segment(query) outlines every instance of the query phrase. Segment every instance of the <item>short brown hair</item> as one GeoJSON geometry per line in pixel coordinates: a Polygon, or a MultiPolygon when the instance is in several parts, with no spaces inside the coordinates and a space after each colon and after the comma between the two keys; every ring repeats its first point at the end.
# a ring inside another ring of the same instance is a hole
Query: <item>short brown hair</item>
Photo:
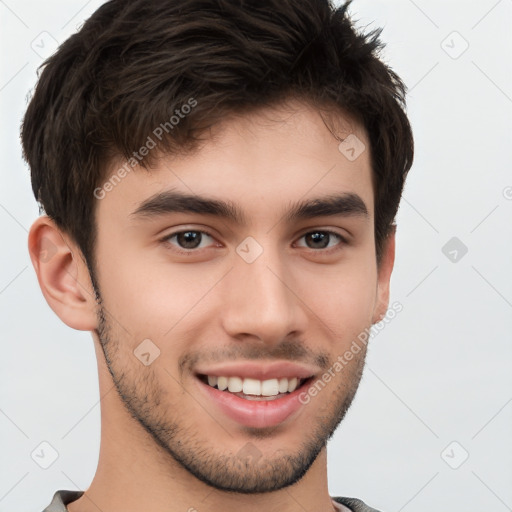
{"type": "MultiPolygon", "coordinates": [[[[24,156],[30,167],[33,191],[44,212],[77,242],[91,270],[94,259],[96,187],[104,180],[108,162],[116,155],[130,158],[147,140],[156,127],[169,120],[177,108],[192,97],[197,105],[171,129],[166,129],[158,148],[169,154],[194,150],[202,133],[229,113],[240,113],[280,103],[291,97],[299,97],[315,105],[329,106],[335,112],[346,112],[362,123],[369,137],[375,193],[375,238],[377,263],[380,262],[384,242],[393,229],[405,179],[413,160],[413,140],[411,128],[405,113],[405,86],[399,77],[379,59],[381,28],[364,35],[355,30],[347,12],[350,0],[336,9],[328,0],[111,0],[100,7],[42,66],[38,82],[23,121],[21,133],[24,156]]],[[[147,168],[148,158],[140,163],[147,168]]]]}

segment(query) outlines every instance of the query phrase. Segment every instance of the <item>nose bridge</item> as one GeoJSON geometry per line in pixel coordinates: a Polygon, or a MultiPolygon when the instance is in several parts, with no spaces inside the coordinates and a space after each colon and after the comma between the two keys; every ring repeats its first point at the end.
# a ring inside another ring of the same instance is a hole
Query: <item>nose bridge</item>
{"type": "Polygon", "coordinates": [[[269,243],[259,245],[260,249],[255,245],[253,240],[248,240],[246,244],[242,243],[237,249],[234,262],[234,268],[229,277],[223,314],[225,330],[231,335],[235,336],[243,334],[256,336],[265,342],[277,342],[285,337],[292,331],[301,331],[304,327],[304,314],[301,310],[300,303],[293,293],[293,284],[290,280],[290,273],[286,271],[286,263],[283,256],[276,247],[271,247],[269,243]]]}

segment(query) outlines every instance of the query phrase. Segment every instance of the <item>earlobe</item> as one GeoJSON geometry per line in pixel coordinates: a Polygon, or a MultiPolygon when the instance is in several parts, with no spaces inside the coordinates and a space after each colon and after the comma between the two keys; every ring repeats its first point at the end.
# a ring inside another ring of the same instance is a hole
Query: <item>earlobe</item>
{"type": "Polygon", "coordinates": [[[43,215],[34,222],[29,233],[28,244],[31,260],[35,270],[41,290],[47,302],[51,308],[65,324],[75,329],[92,331],[97,328],[96,302],[92,285],[87,267],[79,249],[66,234],[64,234],[48,216],[43,215]]]}
{"type": "Polygon", "coordinates": [[[384,243],[381,262],[378,268],[378,277],[376,303],[372,323],[376,323],[383,319],[386,314],[389,305],[390,285],[390,279],[394,264],[395,254],[395,238],[396,228],[394,228],[384,243]]]}

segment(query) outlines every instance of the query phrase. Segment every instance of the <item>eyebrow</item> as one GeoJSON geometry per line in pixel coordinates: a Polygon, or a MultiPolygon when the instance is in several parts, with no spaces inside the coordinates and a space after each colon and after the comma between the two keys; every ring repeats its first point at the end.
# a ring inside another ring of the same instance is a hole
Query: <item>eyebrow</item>
{"type": "MultiPolygon", "coordinates": [[[[243,212],[237,204],[231,201],[222,200],[170,190],[153,195],[143,202],[132,212],[131,216],[141,218],[152,218],[174,213],[191,213],[215,216],[242,225],[247,224],[247,219],[243,212]]],[[[293,203],[284,216],[284,220],[290,223],[294,221],[303,220],[324,216],[369,217],[368,209],[360,196],[354,193],[341,193],[328,195],[312,199],[304,200],[293,203]]]]}

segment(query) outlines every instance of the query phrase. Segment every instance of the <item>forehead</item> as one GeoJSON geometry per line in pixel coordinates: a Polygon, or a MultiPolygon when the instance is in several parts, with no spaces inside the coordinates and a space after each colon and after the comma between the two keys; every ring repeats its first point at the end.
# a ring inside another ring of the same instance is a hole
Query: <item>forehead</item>
{"type": "MultiPolygon", "coordinates": [[[[277,211],[284,212],[286,204],[296,204],[301,200],[329,195],[350,194],[360,196],[371,217],[373,204],[373,189],[369,145],[363,126],[345,116],[334,117],[329,114],[328,125],[316,108],[300,103],[290,103],[277,107],[269,108],[242,115],[233,115],[214,126],[197,151],[185,156],[158,155],[158,145],[149,151],[154,151],[148,171],[136,165],[112,186],[98,205],[98,218],[106,212],[122,217],[128,217],[152,197],[172,190],[188,196],[197,195],[228,200],[238,211],[240,218],[250,222],[253,216],[270,217],[277,211]]],[[[116,160],[109,169],[110,182],[122,165],[127,169],[126,160],[116,160]]]]}

